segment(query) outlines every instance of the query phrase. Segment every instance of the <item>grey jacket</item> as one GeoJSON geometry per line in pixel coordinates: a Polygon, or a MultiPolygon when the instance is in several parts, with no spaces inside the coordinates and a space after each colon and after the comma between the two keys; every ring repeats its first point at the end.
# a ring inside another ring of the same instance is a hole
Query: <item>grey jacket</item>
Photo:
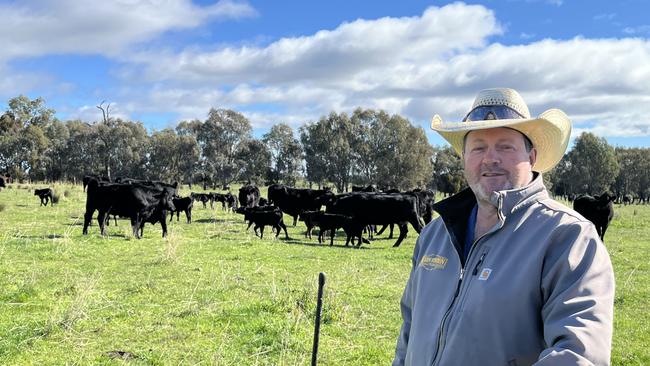
{"type": "Polygon", "coordinates": [[[494,193],[493,198],[497,204],[499,222],[486,234],[475,240],[466,262],[460,256],[469,214],[476,202],[474,194],[468,189],[437,204],[434,208],[441,216],[425,227],[417,240],[412,261],[412,269],[401,302],[403,322],[397,344],[393,365],[486,365],[518,366],[523,365],[609,365],[613,317],[614,279],[610,258],[593,225],[579,214],[549,198],[539,173],[536,177],[527,187],[494,193]]]}

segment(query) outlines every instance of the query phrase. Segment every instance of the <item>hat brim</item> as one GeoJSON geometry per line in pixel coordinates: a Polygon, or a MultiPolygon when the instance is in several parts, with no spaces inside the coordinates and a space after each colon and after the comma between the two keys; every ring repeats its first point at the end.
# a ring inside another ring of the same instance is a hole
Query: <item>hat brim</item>
{"type": "Polygon", "coordinates": [[[519,131],[530,139],[537,152],[537,158],[533,171],[545,172],[553,168],[562,158],[567,148],[571,131],[571,123],[567,115],[559,109],[550,109],[541,114],[537,118],[523,119],[504,119],[449,123],[444,123],[438,115],[434,116],[430,127],[442,136],[454,149],[459,155],[463,156],[463,142],[465,135],[471,131],[478,130],[505,127],[519,131]]]}

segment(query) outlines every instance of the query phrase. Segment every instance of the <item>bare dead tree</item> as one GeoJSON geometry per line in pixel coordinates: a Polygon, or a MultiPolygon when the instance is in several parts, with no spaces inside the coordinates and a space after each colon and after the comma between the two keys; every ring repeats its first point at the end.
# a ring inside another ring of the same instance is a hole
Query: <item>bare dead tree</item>
{"type": "MultiPolygon", "coordinates": [[[[105,100],[104,100],[96,107],[102,111],[103,121],[105,125],[111,128],[110,124],[110,102],[104,107],[105,100]]],[[[103,157],[104,163],[104,174],[111,180],[111,176],[109,160],[109,156],[108,154],[103,157]]],[[[98,132],[98,137],[105,147],[111,146],[112,142],[109,137],[109,136],[98,132]]]]}
{"type": "Polygon", "coordinates": [[[102,111],[103,118],[103,122],[106,123],[108,123],[110,119],[109,112],[110,107],[110,103],[108,103],[104,109],[103,105],[105,102],[105,100],[104,100],[97,106],[96,107],[102,111]]]}

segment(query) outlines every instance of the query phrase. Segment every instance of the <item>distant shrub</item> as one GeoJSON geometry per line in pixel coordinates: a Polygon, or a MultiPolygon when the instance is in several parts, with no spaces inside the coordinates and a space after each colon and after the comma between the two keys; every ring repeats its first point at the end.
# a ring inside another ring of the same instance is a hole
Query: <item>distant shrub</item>
{"type": "Polygon", "coordinates": [[[52,203],[58,203],[60,199],[60,197],[57,193],[53,192],[52,197],[52,203]]]}
{"type": "Polygon", "coordinates": [[[63,193],[63,197],[67,198],[68,197],[70,196],[70,192],[69,190],[65,190],[63,193]]]}

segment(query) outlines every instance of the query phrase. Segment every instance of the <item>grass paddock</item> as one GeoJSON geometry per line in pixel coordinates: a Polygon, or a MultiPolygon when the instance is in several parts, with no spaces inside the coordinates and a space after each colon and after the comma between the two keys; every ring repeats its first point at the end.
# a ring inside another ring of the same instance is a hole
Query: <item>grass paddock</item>
{"type": "MultiPolygon", "coordinates": [[[[128,220],[118,220],[117,228],[112,222],[107,236],[102,238],[95,218],[87,236],[81,235],[85,197],[80,185],[52,185],[60,200],[55,206],[40,207],[33,190],[47,185],[12,184],[0,192],[0,364],[213,365],[306,365],[310,364],[318,272],[327,273],[319,351],[320,365],[385,365],[391,362],[400,325],[399,300],[410,269],[410,260],[416,235],[412,228],[400,248],[391,248],[394,240],[383,237],[359,249],[343,247],[344,237],[337,237],[334,247],[304,238],[304,223],[292,226],[292,219],[284,215],[291,239],[275,238],[267,227],[264,239],[256,238],[252,230],[246,232],[242,216],[222,211],[219,202],[213,210],[195,202],[192,224],[186,224],[184,214],[168,225],[169,235],[163,240],[159,225],[146,224],[142,240],[133,239],[128,220]]],[[[650,365],[650,317],[648,313],[650,274],[650,206],[615,206],[616,213],[605,239],[616,273],[615,331],[612,358],[613,365],[650,365]]],[[[181,192],[185,196],[191,191],[185,187],[181,192]]]]}

